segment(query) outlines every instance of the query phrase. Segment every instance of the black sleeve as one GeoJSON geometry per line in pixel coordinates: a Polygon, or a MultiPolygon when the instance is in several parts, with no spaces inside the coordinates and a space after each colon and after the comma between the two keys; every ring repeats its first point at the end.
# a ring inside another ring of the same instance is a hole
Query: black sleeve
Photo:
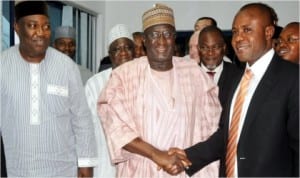
{"type": "Polygon", "coordinates": [[[221,155],[223,155],[224,147],[224,137],[222,132],[223,129],[219,128],[209,139],[203,142],[200,142],[186,149],[185,150],[186,153],[188,158],[192,163],[192,165],[186,171],[186,173],[190,176],[191,176],[210,163],[221,158],[221,155]]]}

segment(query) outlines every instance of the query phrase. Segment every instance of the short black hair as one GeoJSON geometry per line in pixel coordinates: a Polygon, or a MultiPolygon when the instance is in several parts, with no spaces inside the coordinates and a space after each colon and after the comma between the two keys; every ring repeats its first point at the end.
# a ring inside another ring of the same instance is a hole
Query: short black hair
{"type": "Polygon", "coordinates": [[[210,20],[212,23],[212,25],[217,26],[217,23],[215,19],[214,18],[205,16],[205,17],[198,18],[196,22],[196,23],[201,20],[210,20]]]}
{"type": "Polygon", "coordinates": [[[143,36],[145,34],[143,32],[135,31],[137,32],[133,32],[132,35],[134,37],[139,36],[143,36]]]}
{"type": "Polygon", "coordinates": [[[209,26],[208,26],[202,29],[202,30],[199,35],[198,40],[200,43],[200,35],[201,37],[204,33],[211,32],[215,32],[220,35],[220,36],[222,39],[224,43],[226,43],[224,34],[223,33],[221,29],[216,26],[211,25],[209,26]]]}

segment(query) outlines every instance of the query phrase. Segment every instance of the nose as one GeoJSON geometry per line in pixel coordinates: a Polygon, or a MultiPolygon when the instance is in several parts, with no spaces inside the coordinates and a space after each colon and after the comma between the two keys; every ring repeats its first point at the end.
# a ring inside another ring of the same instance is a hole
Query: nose
{"type": "Polygon", "coordinates": [[[232,40],[233,42],[237,42],[243,40],[243,34],[241,32],[237,31],[236,31],[234,35],[232,36],[232,40]]]}
{"type": "Polygon", "coordinates": [[[130,49],[128,49],[125,47],[121,47],[120,50],[120,55],[123,56],[128,56],[130,52],[130,49]]]}
{"type": "Polygon", "coordinates": [[[45,34],[46,32],[41,25],[40,27],[36,29],[36,31],[37,35],[41,36],[45,34]]]}
{"type": "Polygon", "coordinates": [[[213,48],[208,48],[207,54],[210,56],[214,54],[214,52],[213,48]]]}
{"type": "Polygon", "coordinates": [[[66,50],[70,50],[71,49],[71,45],[67,44],[66,43],[65,48],[66,50]]]}
{"type": "Polygon", "coordinates": [[[158,41],[160,44],[164,44],[166,41],[165,37],[161,34],[160,33],[158,40],[158,41]]]}

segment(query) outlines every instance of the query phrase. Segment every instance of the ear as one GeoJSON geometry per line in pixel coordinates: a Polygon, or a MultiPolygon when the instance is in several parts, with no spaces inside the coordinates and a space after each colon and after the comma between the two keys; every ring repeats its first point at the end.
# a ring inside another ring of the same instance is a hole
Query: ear
{"type": "Polygon", "coordinates": [[[275,27],[272,25],[270,25],[266,27],[265,30],[265,35],[267,40],[273,39],[272,38],[275,32],[275,27]]]}
{"type": "Polygon", "coordinates": [[[14,28],[16,32],[18,35],[19,37],[19,30],[20,32],[19,26],[17,22],[14,22],[14,28]]]}

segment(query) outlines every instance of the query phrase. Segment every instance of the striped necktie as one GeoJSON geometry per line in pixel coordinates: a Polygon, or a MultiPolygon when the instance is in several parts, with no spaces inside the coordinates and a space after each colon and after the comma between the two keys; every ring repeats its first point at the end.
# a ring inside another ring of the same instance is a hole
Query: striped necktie
{"type": "Polygon", "coordinates": [[[237,150],[237,145],[238,131],[241,114],[244,101],[246,94],[247,94],[250,81],[253,75],[250,69],[246,69],[246,70],[241,80],[240,87],[235,102],[231,121],[229,130],[227,146],[226,159],[226,176],[229,177],[233,177],[234,175],[234,170],[236,158],[237,150]]]}

